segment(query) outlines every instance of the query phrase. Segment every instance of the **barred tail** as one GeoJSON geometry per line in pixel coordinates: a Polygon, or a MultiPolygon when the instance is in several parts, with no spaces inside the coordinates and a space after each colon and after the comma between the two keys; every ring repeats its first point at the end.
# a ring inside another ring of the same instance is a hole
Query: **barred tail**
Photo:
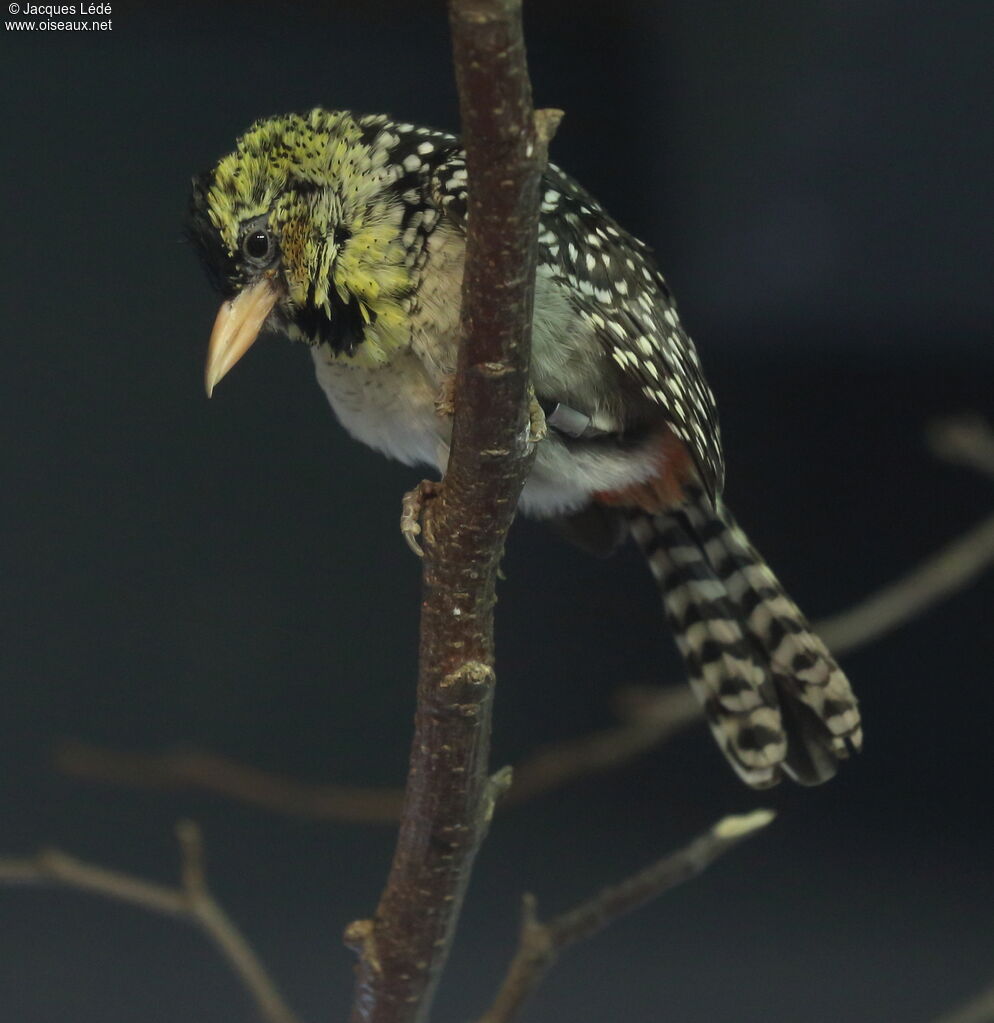
{"type": "Polygon", "coordinates": [[[818,784],[835,775],[838,761],[861,747],[860,715],[847,678],[759,554],[724,508],[714,509],[706,495],[689,489],[686,502],[661,514],[630,512],[630,531],[642,549],[661,588],[666,615],[715,738],[737,773],[749,785],[760,788],[776,784],[785,773],[802,784],[818,784]]]}

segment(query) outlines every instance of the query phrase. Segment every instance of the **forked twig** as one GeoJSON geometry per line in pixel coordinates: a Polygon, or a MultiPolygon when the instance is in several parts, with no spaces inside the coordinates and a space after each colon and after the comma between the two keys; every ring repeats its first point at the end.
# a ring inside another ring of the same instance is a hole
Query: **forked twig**
{"type": "Polygon", "coordinates": [[[210,892],[206,878],[202,837],[197,824],[187,820],[176,825],[181,857],[181,884],[177,887],[170,887],[82,861],[58,849],[43,849],[30,858],[0,857],[0,884],[58,884],[134,905],[153,912],[188,920],[198,925],[221,952],[253,998],[261,1018],[270,1023],[301,1023],[288,1006],[249,943],[210,892]]]}
{"type": "Polygon", "coordinates": [[[588,900],[544,923],[537,919],[535,896],[525,895],[523,902],[523,914],[518,946],[493,1003],[476,1023],[510,1023],[564,950],[571,945],[592,936],[625,914],[641,906],[700,873],[717,858],[770,823],[775,816],[771,810],[757,810],[747,815],[726,817],[684,848],[661,859],[616,885],[605,888],[588,900]]]}

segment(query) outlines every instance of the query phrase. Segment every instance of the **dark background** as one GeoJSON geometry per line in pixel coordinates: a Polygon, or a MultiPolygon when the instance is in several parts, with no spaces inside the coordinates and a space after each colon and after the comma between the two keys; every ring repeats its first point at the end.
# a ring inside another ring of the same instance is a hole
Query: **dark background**
{"type": "MultiPolygon", "coordinates": [[[[204,825],[214,886],[306,1020],[345,1019],[352,958],[339,944],[344,924],[372,910],[394,845],[391,829],[289,821],[206,797],[103,789],[61,779],[51,768],[51,748],[65,736],[141,751],[195,744],[303,779],[398,784],[404,775],[413,701],[419,571],[396,531],[400,495],[419,476],[357,446],[331,419],[305,351],[274,340],[258,346],[207,403],[201,365],[216,303],[180,233],[189,176],[217,159],[254,117],[322,103],[457,128],[445,16],[436,4],[236,4],[162,11],[115,1],[110,35],[2,33],[4,239],[3,244],[2,644],[0,655],[0,853],[25,854],[49,842],[101,863],[164,880],[175,876],[174,820],[190,814],[204,825]]],[[[575,4],[532,2],[527,23],[537,102],[568,111],[553,154],[659,254],[720,399],[730,472],[728,499],[801,604],[815,617],[840,609],[892,578],[990,511],[990,483],[930,458],[921,439],[930,416],[972,408],[994,414],[991,5],[987,1],[840,0],[575,4]]],[[[994,979],[992,574],[845,663],[863,699],[867,751],[826,788],[753,794],[736,781],[701,728],[623,769],[501,815],[481,855],[435,1019],[465,1021],[484,1007],[514,943],[519,893],[531,889],[552,913],[684,841],[723,814],[772,804],[779,822],[706,874],[566,956],[529,1007],[526,1021],[924,1021],[994,979]]],[[[501,591],[495,764],[517,761],[540,744],[605,725],[616,685],[680,677],[650,581],[633,551],[607,562],[588,559],[531,522],[515,525],[501,591]]],[[[215,952],[191,927],[73,892],[0,890],[0,1018],[21,1023],[250,1020],[254,1010],[215,952]]]]}

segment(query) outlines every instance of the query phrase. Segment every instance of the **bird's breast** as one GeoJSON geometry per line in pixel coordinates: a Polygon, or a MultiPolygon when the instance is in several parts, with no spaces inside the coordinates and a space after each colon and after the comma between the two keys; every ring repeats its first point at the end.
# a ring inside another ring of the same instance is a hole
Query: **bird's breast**
{"type": "Polygon", "coordinates": [[[337,357],[328,345],[311,348],[317,379],[336,415],[348,432],[361,442],[408,465],[425,464],[442,469],[446,458],[450,424],[448,419],[437,412],[435,404],[440,389],[426,371],[420,359],[411,352],[399,353],[387,364],[374,368],[367,368],[347,363],[337,357]]]}

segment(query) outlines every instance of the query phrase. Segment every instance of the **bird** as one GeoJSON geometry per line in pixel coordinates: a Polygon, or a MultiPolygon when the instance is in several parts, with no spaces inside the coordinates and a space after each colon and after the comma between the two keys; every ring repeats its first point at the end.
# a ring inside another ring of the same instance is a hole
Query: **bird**
{"type": "MultiPolygon", "coordinates": [[[[863,745],[860,713],[848,679],[728,510],[723,495],[725,469],[715,400],[671,292],[647,245],[629,233],[574,179],[550,162],[542,178],[530,380],[547,425],[519,502],[520,511],[549,522],[584,548],[605,555],[631,537],[641,549],[661,591],[664,614],[715,739],[737,775],[752,788],[767,788],[787,777],[809,786],[832,778],[840,762],[863,745]]],[[[357,440],[403,463],[445,470],[452,423],[439,397],[454,377],[459,341],[460,293],[465,253],[468,181],[465,152],[455,135],[389,118],[321,108],[257,120],[211,168],[192,179],[187,232],[223,301],[210,337],[204,377],[208,397],[264,330],[309,346],[318,381],[340,423],[357,440]]]]}

